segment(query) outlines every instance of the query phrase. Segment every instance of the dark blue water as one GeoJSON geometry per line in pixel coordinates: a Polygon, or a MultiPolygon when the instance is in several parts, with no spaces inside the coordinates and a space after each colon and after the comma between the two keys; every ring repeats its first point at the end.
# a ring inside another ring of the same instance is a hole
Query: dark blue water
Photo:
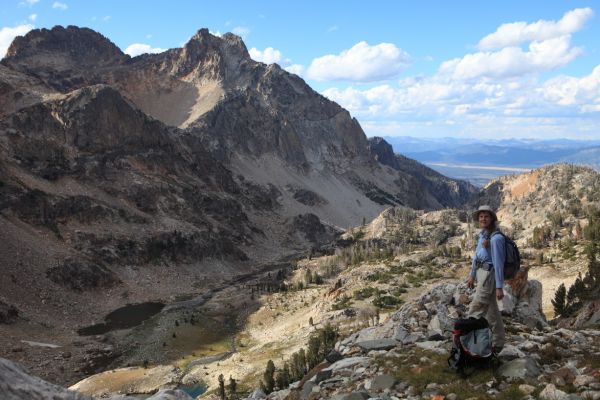
{"type": "Polygon", "coordinates": [[[203,384],[198,384],[194,385],[181,385],[176,388],[185,392],[193,398],[195,398],[200,395],[206,392],[207,388],[207,386],[203,384]]]}
{"type": "Polygon", "coordinates": [[[98,324],[82,328],[78,330],[78,334],[83,336],[88,335],[98,335],[106,333],[113,330],[130,328],[138,325],[145,320],[160,312],[164,308],[164,304],[159,302],[147,302],[138,304],[128,305],[115,310],[108,314],[105,318],[105,322],[98,324]]]}

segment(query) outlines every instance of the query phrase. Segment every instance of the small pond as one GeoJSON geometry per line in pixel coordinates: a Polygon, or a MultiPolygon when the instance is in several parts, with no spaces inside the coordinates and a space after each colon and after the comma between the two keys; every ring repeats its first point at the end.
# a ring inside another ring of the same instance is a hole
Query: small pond
{"type": "Polygon", "coordinates": [[[158,302],[147,302],[137,304],[129,305],[119,308],[106,315],[103,323],[93,325],[79,329],[78,334],[83,336],[104,334],[113,330],[132,328],[158,313],[164,308],[165,304],[158,302]]]}

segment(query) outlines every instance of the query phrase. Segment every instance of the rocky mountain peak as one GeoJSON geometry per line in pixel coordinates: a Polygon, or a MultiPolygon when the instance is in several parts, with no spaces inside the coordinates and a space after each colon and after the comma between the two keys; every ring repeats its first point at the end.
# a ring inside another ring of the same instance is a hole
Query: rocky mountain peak
{"type": "Polygon", "coordinates": [[[369,147],[376,158],[379,162],[385,165],[392,166],[390,167],[395,168],[396,162],[395,155],[392,146],[386,141],[380,137],[373,137],[369,139],[369,147]]]}
{"type": "Polygon", "coordinates": [[[242,39],[238,36],[231,33],[227,33],[221,37],[211,34],[207,28],[202,28],[180,49],[178,49],[174,52],[175,56],[173,72],[177,75],[187,75],[195,71],[200,71],[199,78],[223,80],[236,75],[242,63],[251,61],[248,51],[242,39]]]}
{"type": "Polygon", "coordinates": [[[107,38],[94,30],[73,26],[56,26],[51,29],[35,29],[23,36],[17,37],[10,46],[3,63],[7,64],[24,63],[33,63],[36,67],[44,66],[63,69],[59,67],[67,68],[75,64],[80,68],[86,66],[95,66],[118,63],[128,58],[116,45],[107,38]]]}

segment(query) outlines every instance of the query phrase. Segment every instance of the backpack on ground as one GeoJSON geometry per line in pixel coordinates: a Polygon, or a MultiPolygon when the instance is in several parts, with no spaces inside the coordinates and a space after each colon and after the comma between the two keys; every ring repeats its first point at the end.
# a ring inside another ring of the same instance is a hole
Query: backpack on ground
{"type": "Polygon", "coordinates": [[[448,362],[450,368],[464,376],[466,376],[478,369],[491,367],[495,357],[492,350],[492,333],[486,318],[474,319],[476,318],[458,319],[454,324],[453,337],[453,344],[448,362]]]}
{"type": "Polygon", "coordinates": [[[504,267],[504,279],[507,280],[514,279],[520,269],[521,263],[521,259],[519,250],[517,244],[510,238],[500,231],[496,231],[491,234],[490,240],[495,234],[499,234],[503,236],[505,240],[505,253],[506,255],[504,267]]]}

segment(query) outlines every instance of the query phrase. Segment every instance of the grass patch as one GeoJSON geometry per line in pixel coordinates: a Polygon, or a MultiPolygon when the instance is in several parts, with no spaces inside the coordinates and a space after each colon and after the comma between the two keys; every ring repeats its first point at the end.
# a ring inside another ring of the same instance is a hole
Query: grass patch
{"type": "Polygon", "coordinates": [[[390,281],[393,277],[391,273],[387,272],[378,271],[374,273],[367,276],[366,278],[368,281],[375,282],[379,281],[385,283],[390,281]]]}
{"type": "Polygon", "coordinates": [[[340,310],[348,308],[352,303],[352,298],[344,294],[344,295],[339,296],[333,304],[332,306],[332,310],[340,310]]]}
{"type": "Polygon", "coordinates": [[[545,346],[539,351],[540,361],[543,364],[550,364],[561,361],[563,358],[556,345],[551,343],[547,346],[545,346]]]}
{"type": "Polygon", "coordinates": [[[594,370],[600,370],[600,354],[596,353],[592,353],[585,356],[583,360],[583,365],[591,367],[594,370]]]}
{"type": "Polygon", "coordinates": [[[512,385],[511,385],[507,388],[499,393],[496,397],[497,400],[518,400],[525,399],[527,396],[518,388],[518,384],[514,384],[512,385]]]}
{"type": "Polygon", "coordinates": [[[447,367],[447,356],[430,352],[420,349],[414,349],[409,353],[394,357],[380,357],[376,359],[377,363],[383,368],[390,369],[390,373],[394,375],[396,379],[407,383],[415,388],[418,394],[421,394],[429,383],[435,382],[443,386],[439,391],[445,394],[453,393],[457,394],[459,399],[472,397],[476,397],[480,399],[488,399],[485,394],[482,394],[481,389],[477,390],[472,387],[475,385],[480,385],[493,379],[493,370],[488,370],[476,371],[472,375],[465,379],[461,379],[459,375],[447,367]]]}
{"type": "Polygon", "coordinates": [[[485,393],[482,393],[482,389],[477,389],[469,385],[465,385],[463,381],[452,383],[444,387],[440,391],[440,393],[445,396],[449,394],[453,393],[457,395],[457,400],[461,400],[473,398],[488,400],[493,398],[485,393]]]}
{"type": "Polygon", "coordinates": [[[365,287],[365,288],[353,291],[353,298],[357,300],[363,300],[371,297],[375,295],[380,294],[381,291],[379,289],[372,287],[365,287]]]}

